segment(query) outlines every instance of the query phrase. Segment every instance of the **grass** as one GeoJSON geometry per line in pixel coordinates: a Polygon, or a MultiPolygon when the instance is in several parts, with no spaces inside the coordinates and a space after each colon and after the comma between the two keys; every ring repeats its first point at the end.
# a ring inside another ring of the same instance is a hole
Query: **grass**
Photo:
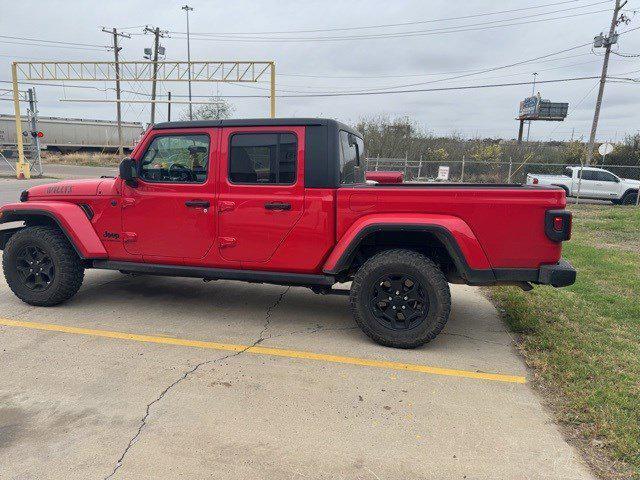
{"type": "Polygon", "coordinates": [[[80,153],[58,154],[47,153],[42,156],[43,163],[86,166],[102,166],[109,167],[118,166],[125,155],[94,153],[80,153]]]}
{"type": "Polygon", "coordinates": [[[640,479],[640,208],[581,205],[574,208],[573,238],[564,245],[563,256],[575,266],[578,272],[577,283],[567,288],[538,287],[527,293],[513,287],[496,287],[491,289],[490,294],[504,314],[507,323],[520,337],[520,348],[528,364],[533,367],[538,387],[544,390],[551,406],[565,431],[577,444],[597,474],[604,478],[640,479]]]}

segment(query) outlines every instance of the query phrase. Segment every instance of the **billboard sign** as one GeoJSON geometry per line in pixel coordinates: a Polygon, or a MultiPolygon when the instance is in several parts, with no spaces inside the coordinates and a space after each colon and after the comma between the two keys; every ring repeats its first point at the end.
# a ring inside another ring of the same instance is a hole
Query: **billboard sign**
{"type": "Polygon", "coordinates": [[[568,112],[568,103],[564,102],[550,102],[549,100],[543,99],[538,95],[525,98],[524,100],[520,102],[518,120],[536,120],[559,121],[564,120],[568,112]]]}

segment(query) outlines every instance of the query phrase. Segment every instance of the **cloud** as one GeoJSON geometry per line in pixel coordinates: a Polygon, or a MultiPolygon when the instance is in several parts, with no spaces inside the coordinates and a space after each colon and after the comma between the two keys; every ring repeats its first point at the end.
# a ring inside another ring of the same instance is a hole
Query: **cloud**
{"type": "MultiPolygon", "coordinates": [[[[278,89],[297,91],[350,91],[426,82],[463,74],[465,70],[482,69],[513,63],[591,41],[594,35],[607,27],[610,12],[485,30],[356,41],[289,43],[208,41],[192,39],[192,59],[257,59],[276,60],[278,89]],[[316,75],[317,79],[286,74],[316,75]],[[352,76],[357,78],[330,78],[334,76],[352,76]]],[[[276,2],[237,1],[224,3],[193,0],[191,32],[248,32],[305,30],[420,21],[522,8],[529,5],[515,0],[451,2],[443,0],[421,1],[345,0],[341,1],[283,0],[276,2]]],[[[517,132],[516,114],[519,101],[532,92],[529,84],[515,87],[441,92],[427,92],[381,96],[312,98],[278,98],[277,109],[280,116],[327,116],[353,122],[362,116],[379,114],[410,115],[436,134],[458,131],[466,135],[499,135],[511,139],[517,132]]],[[[141,61],[143,48],[151,46],[152,36],[140,34],[145,23],[181,33],[186,29],[182,2],[163,0],[91,2],[63,0],[44,2],[25,0],[0,16],[0,29],[4,35],[106,45],[111,39],[99,27],[131,27],[132,38],[121,40],[123,59],[141,61]]],[[[517,67],[424,85],[428,87],[530,81],[534,72],[538,72],[538,80],[598,75],[602,59],[586,47],[517,67]]],[[[588,134],[595,96],[594,79],[572,83],[542,84],[537,88],[546,99],[570,102],[570,116],[563,125],[539,121],[532,126],[532,138],[569,137],[574,129],[580,134],[588,134]]],[[[114,105],[58,102],[59,98],[113,98],[113,94],[82,89],[37,86],[42,115],[97,118],[114,118],[114,105]]],[[[600,131],[635,131],[639,122],[637,86],[611,83],[606,87],[600,131]]],[[[112,60],[113,54],[106,51],[90,51],[0,43],[0,80],[9,80],[11,59],[58,60],[112,60]]],[[[312,33],[313,36],[341,36],[429,30],[517,18],[538,20],[537,13],[564,8],[558,6],[445,22],[419,23],[400,27],[312,33]]],[[[238,116],[251,117],[268,115],[268,100],[261,99],[232,99],[238,116]]],[[[230,85],[196,85],[193,89],[195,95],[240,95],[266,92],[230,85]]],[[[179,33],[162,40],[169,60],[186,60],[186,42],[179,33]]],[[[124,108],[124,120],[149,121],[149,106],[128,104],[124,108]]],[[[637,60],[611,56],[611,75],[637,70],[637,60]]],[[[640,52],[640,34],[632,33],[620,37],[619,48],[625,52],[640,52]]],[[[159,84],[160,95],[171,89],[174,96],[187,94],[186,84],[159,84]]],[[[599,8],[580,9],[578,5],[590,2],[580,0],[568,11],[550,16],[574,15],[599,8]]],[[[126,84],[122,88],[148,93],[150,84],[126,84]]],[[[11,102],[0,102],[1,113],[10,113],[11,102]]],[[[158,106],[158,116],[164,120],[166,106],[158,106]]],[[[292,32],[282,36],[299,37],[304,34],[292,32]]],[[[114,86],[97,81],[100,89],[114,86]]]]}

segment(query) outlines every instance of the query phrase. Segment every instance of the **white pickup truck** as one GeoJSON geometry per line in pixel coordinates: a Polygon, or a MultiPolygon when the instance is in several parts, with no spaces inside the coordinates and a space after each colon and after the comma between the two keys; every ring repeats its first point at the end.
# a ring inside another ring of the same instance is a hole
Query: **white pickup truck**
{"type": "Polygon", "coordinates": [[[627,205],[636,204],[640,184],[638,180],[621,178],[606,170],[593,167],[570,166],[566,168],[564,175],[527,174],[526,185],[538,185],[555,186],[563,188],[568,196],[576,196],[578,192],[578,186],[580,186],[579,198],[600,199],[609,200],[615,204],[623,204],[627,205]],[[581,180],[578,176],[582,171],[581,180]]]}

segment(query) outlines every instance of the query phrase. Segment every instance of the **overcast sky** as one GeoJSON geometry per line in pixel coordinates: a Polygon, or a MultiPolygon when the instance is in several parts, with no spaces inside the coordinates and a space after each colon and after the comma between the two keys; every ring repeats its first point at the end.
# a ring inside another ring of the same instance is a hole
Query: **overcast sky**
{"type": "MultiPolygon", "coordinates": [[[[406,88],[425,88],[530,81],[534,71],[540,80],[600,75],[602,50],[594,53],[589,45],[531,63],[452,80],[445,79],[542,56],[591,41],[597,33],[608,30],[614,1],[578,0],[569,3],[556,0],[519,0],[421,1],[399,0],[321,1],[299,0],[247,1],[191,0],[191,33],[212,33],[293,32],[278,34],[260,34],[258,41],[239,41],[192,36],[191,60],[275,60],[278,89],[294,92],[329,92],[377,89],[412,84],[423,84],[406,88]],[[348,36],[375,35],[416,31],[409,37],[361,39],[343,39],[348,36]],[[372,26],[376,28],[297,33],[293,30],[323,30],[372,26]],[[475,15],[525,8],[536,8],[486,16],[475,15]],[[427,21],[463,16],[472,18],[423,23],[427,21]],[[425,32],[436,29],[459,29],[451,33],[425,32]],[[378,25],[424,22],[392,27],[378,25]]],[[[361,117],[382,114],[392,116],[409,115],[434,134],[460,133],[465,136],[513,138],[517,133],[516,115],[519,101],[531,93],[531,85],[487,89],[364,96],[312,98],[278,98],[277,116],[328,116],[353,124],[361,117]]],[[[102,45],[109,45],[112,39],[100,30],[102,26],[121,28],[135,36],[121,41],[123,60],[142,60],[143,49],[152,45],[152,35],[140,35],[145,24],[174,32],[185,32],[185,14],[180,8],[186,0],[28,1],[14,2],[0,14],[0,35],[102,45]]],[[[570,115],[564,123],[535,122],[530,130],[532,139],[588,137],[597,88],[597,79],[541,85],[536,90],[551,101],[568,101],[570,115]]],[[[598,137],[602,140],[620,140],[625,134],[640,130],[640,83],[607,83],[598,137]]],[[[116,98],[113,91],[37,86],[40,115],[115,119],[115,104],[63,103],[60,98],[116,98]]],[[[0,80],[10,80],[11,60],[113,60],[112,51],[16,44],[25,40],[0,38],[0,80]]],[[[235,118],[268,116],[268,99],[229,99],[236,107],[235,118]]],[[[640,78],[640,58],[612,55],[609,72],[613,76],[640,78]]],[[[263,91],[230,84],[194,84],[194,94],[247,95],[263,91]]],[[[181,33],[173,33],[161,42],[166,48],[166,60],[186,60],[186,41],[181,33]]],[[[625,54],[640,54],[640,29],[621,36],[616,50],[625,54]]],[[[134,104],[124,106],[124,120],[149,122],[149,107],[134,104]]],[[[640,14],[634,17],[633,8],[640,8],[640,0],[630,0],[625,9],[632,23],[618,27],[620,32],[640,26],[640,14]]],[[[149,92],[148,84],[123,84],[124,89],[149,92]]],[[[187,85],[170,85],[173,95],[187,94],[187,85]]],[[[12,113],[12,102],[1,101],[0,113],[12,113]]],[[[158,106],[158,120],[166,119],[166,105],[158,106]]],[[[112,83],[83,84],[112,89],[112,83]]],[[[165,94],[168,84],[161,84],[158,92],[165,94]]],[[[128,93],[126,98],[145,98],[128,93]]],[[[175,106],[173,112],[186,108],[175,106]]]]}

